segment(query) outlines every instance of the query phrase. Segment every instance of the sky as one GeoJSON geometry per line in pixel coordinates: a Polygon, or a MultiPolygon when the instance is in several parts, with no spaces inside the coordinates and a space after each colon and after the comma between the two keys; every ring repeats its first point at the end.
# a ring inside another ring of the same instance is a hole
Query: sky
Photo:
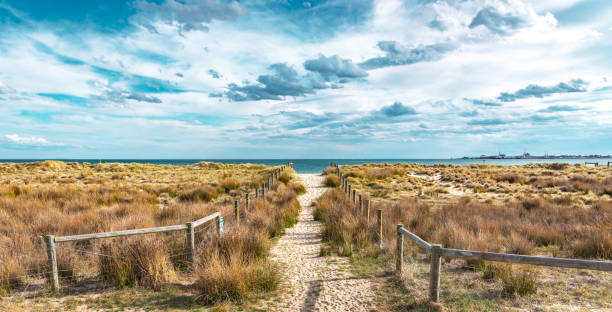
{"type": "Polygon", "coordinates": [[[68,1],[0,0],[0,158],[362,158],[442,158],[496,154],[612,154],[612,2],[605,0],[318,0],[307,1],[275,0],[230,1],[218,0],[116,0],[68,1]]]}

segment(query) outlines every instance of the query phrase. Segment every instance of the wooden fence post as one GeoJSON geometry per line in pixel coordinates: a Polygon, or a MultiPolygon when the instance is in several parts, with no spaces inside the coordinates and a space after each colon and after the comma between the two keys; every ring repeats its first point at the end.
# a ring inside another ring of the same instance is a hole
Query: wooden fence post
{"type": "Polygon", "coordinates": [[[195,262],[195,252],[194,231],[193,223],[189,222],[185,224],[187,225],[186,233],[186,239],[187,251],[188,261],[192,264],[196,263],[195,262]]]}
{"type": "Polygon", "coordinates": [[[396,267],[396,271],[401,277],[403,265],[403,235],[400,231],[401,228],[403,228],[403,224],[397,224],[397,248],[396,267]]]}
{"type": "Polygon", "coordinates": [[[437,244],[432,244],[431,254],[430,271],[429,299],[433,302],[439,302],[440,283],[441,255],[441,245],[437,244]]]}
{"type": "Polygon", "coordinates": [[[218,216],[216,219],[217,232],[218,232],[219,237],[222,237],[223,233],[223,218],[222,216],[218,216]]]}
{"type": "Polygon", "coordinates": [[[235,214],[235,218],[237,227],[239,227],[240,223],[239,205],[239,200],[235,200],[234,210],[235,214]]]}
{"type": "Polygon", "coordinates": [[[362,194],[359,194],[358,197],[358,210],[361,214],[362,211],[363,205],[362,197],[362,194]]]}
{"type": "Polygon", "coordinates": [[[383,230],[382,213],[383,213],[382,209],[378,209],[377,211],[378,221],[378,226],[379,242],[379,249],[382,250],[383,248],[383,230]]]}
{"type": "Polygon", "coordinates": [[[350,200],[351,191],[352,193],[352,187],[350,183],[348,186],[348,191],[347,195],[349,198],[350,200]]]}
{"type": "Polygon", "coordinates": [[[245,210],[249,210],[249,206],[250,202],[249,194],[248,191],[245,195],[245,203],[246,205],[245,210]]]}
{"type": "Polygon", "coordinates": [[[351,200],[354,204],[356,201],[356,189],[353,189],[352,192],[351,200]]]}
{"type": "Polygon", "coordinates": [[[367,223],[369,226],[370,220],[370,212],[371,204],[370,199],[367,199],[366,202],[366,211],[367,223]]]}
{"type": "Polygon", "coordinates": [[[55,244],[53,235],[46,235],[45,238],[46,245],[48,258],[49,272],[49,281],[51,285],[53,293],[59,293],[59,279],[57,266],[57,262],[55,244]]]}

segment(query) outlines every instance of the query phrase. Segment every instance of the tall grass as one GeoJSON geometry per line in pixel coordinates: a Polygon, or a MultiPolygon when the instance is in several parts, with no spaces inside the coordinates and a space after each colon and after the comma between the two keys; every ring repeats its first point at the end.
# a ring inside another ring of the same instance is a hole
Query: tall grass
{"type": "MultiPolygon", "coordinates": [[[[446,247],[453,248],[524,254],[532,254],[536,247],[548,247],[567,256],[575,256],[589,258],[611,259],[612,201],[602,201],[596,209],[584,209],[569,205],[562,205],[542,198],[512,201],[500,204],[490,204],[473,201],[464,198],[437,208],[413,199],[391,202],[376,202],[373,207],[383,209],[384,246],[391,251],[394,247],[396,235],[394,225],[400,223],[430,243],[439,243],[446,247]]],[[[315,217],[325,223],[324,236],[334,245],[339,248],[350,245],[359,248],[375,244],[377,239],[373,228],[373,218],[368,225],[364,214],[358,212],[354,204],[348,200],[342,191],[337,188],[328,191],[318,200],[315,211],[315,217]]]]}
{"type": "Polygon", "coordinates": [[[255,200],[251,208],[245,210],[241,220],[240,229],[230,222],[230,229],[223,237],[210,240],[209,244],[201,249],[198,256],[199,260],[194,272],[197,279],[195,286],[200,294],[198,298],[205,303],[211,303],[226,300],[239,302],[258,293],[276,290],[280,277],[278,268],[267,260],[272,238],[282,234],[285,228],[292,226],[296,223],[300,208],[296,193],[291,186],[282,183],[277,185],[262,199],[255,200]]]}
{"type": "MultiPolygon", "coordinates": [[[[201,163],[189,166],[160,166],[133,164],[84,164],[57,162],[41,162],[21,164],[0,164],[0,293],[7,293],[33,281],[25,275],[42,274],[48,271],[43,235],[51,234],[60,236],[179,224],[192,221],[219,210],[226,219],[226,234],[232,231],[232,196],[242,197],[253,185],[257,185],[275,169],[259,165],[232,165],[201,163]]],[[[174,235],[156,234],[149,237],[120,238],[95,242],[67,243],[57,244],[58,265],[63,283],[100,275],[108,284],[126,287],[141,286],[159,289],[182,274],[186,267],[184,232],[174,235]],[[107,256],[93,256],[73,249],[102,254],[107,256]]],[[[244,210],[243,229],[252,228],[251,223],[264,225],[246,235],[240,236],[236,239],[253,250],[236,256],[241,259],[254,258],[264,259],[270,244],[269,238],[282,232],[285,226],[294,224],[299,208],[293,189],[301,187],[289,174],[289,185],[281,184],[266,194],[266,200],[256,200],[251,210],[244,210]],[[259,215],[262,221],[256,221],[259,215]]],[[[214,238],[215,229],[198,234],[200,240],[208,239],[215,244],[222,244],[214,238]]]]}

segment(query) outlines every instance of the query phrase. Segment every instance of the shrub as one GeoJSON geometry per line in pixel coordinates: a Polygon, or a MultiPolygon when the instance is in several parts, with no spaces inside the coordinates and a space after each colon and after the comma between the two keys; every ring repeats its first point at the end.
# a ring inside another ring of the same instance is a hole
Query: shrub
{"type": "Polygon", "coordinates": [[[326,177],[324,182],[325,186],[330,187],[336,187],[340,186],[340,180],[338,176],[334,174],[328,174],[326,177]]]}

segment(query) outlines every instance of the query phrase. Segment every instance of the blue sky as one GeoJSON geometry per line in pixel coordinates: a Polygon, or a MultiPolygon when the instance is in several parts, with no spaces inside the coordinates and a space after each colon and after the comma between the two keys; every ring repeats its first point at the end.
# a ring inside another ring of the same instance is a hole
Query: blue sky
{"type": "Polygon", "coordinates": [[[326,0],[311,1],[137,0],[73,1],[0,0],[0,158],[442,158],[505,152],[609,154],[612,143],[612,4],[608,0],[326,0]]]}

